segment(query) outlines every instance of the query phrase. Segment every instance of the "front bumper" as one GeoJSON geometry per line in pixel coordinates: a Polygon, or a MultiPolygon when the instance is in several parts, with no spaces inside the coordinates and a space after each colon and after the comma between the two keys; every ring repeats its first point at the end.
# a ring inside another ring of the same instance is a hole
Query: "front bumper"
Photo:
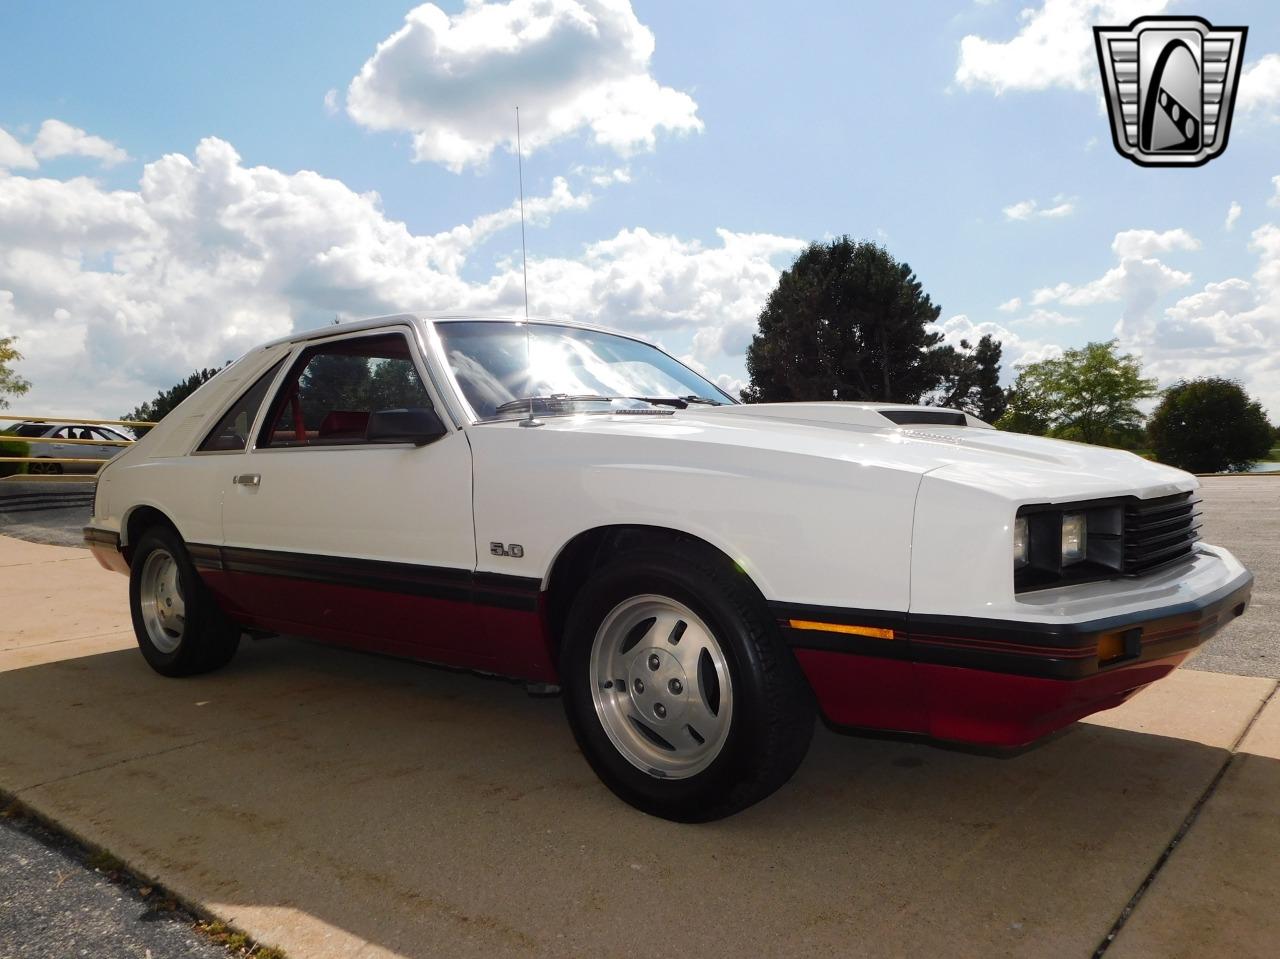
{"type": "Polygon", "coordinates": [[[834,724],[918,733],[941,739],[1003,747],[1021,746],[1091,713],[1118,705],[1143,687],[1169,673],[1222,626],[1244,612],[1251,594],[1253,576],[1225,551],[1206,547],[1189,569],[1154,582],[1110,586],[1110,603],[1104,590],[1095,589],[1042,597],[1030,618],[1014,619],[821,609],[774,604],[775,611],[827,718],[834,724]]]}

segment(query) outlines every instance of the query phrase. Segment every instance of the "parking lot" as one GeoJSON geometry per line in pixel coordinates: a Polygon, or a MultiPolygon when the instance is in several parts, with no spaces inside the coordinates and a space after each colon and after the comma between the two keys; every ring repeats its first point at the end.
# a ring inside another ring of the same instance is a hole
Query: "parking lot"
{"type": "Polygon", "coordinates": [[[1169,680],[1019,756],[999,757],[820,731],[795,780],[770,799],[725,822],[686,827],[647,817],[613,798],[578,754],[556,699],[530,699],[519,685],[281,639],[246,643],[230,668],[209,676],[170,682],[155,676],[138,655],[129,625],[124,578],[101,571],[83,550],[0,539],[0,789],[254,936],[298,956],[834,955],[1091,956],[1127,914],[1107,956],[1271,956],[1280,936],[1280,715],[1280,479],[1206,479],[1207,539],[1233,548],[1257,575],[1253,608],[1169,680]]]}

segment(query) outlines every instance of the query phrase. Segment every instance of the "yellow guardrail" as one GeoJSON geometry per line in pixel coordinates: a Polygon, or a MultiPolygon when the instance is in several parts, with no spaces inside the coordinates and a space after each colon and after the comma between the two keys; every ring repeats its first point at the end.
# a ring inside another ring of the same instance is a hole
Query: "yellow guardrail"
{"type": "Polygon", "coordinates": [[[79,418],[48,416],[19,415],[0,414],[0,421],[14,421],[40,423],[64,423],[80,425],[115,425],[147,427],[153,427],[158,424],[154,421],[143,421],[79,418]]]}
{"type": "MultiPolygon", "coordinates": [[[[104,457],[7,456],[0,452],[0,464],[6,463],[23,464],[28,467],[26,471],[1,479],[9,481],[71,482],[91,480],[111,457],[104,457]],[[78,466],[92,466],[92,470],[78,475],[63,471],[63,464],[78,466]],[[30,466],[48,467],[50,471],[30,472],[30,466]]],[[[68,424],[79,426],[117,426],[150,428],[157,424],[151,421],[26,415],[0,414],[0,422],[19,422],[55,425],[68,424]]],[[[7,441],[19,442],[32,446],[60,448],[66,446],[102,446],[126,447],[132,444],[132,440],[105,440],[47,437],[25,437],[0,431],[0,442],[7,441]]]]}

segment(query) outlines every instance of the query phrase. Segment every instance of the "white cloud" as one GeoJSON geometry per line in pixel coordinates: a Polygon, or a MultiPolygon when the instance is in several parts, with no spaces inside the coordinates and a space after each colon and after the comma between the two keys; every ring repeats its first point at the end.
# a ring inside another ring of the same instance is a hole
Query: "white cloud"
{"type": "Polygon", "coordinates": [[[1280,206],[1280,176],[1272,177],[1272,182],[1275,189],[1275,194],[1269,199],[1269,205],[1276,206],[1280,206]]]}
{"type": "Polygon", "coordinates": [[[0,127],[0,172],[9,169],[36,169],[42,161],[68,156],[79,156],[97,160],[105,166],[113,166],[128,159],[128,154],[113,143],[59,120],[51,119],[44,120],[32,144],[24,144],[7,131],[0,127]]]}
{"type": "Polygon", "coordinates": [[[1003,312],[1010,313],[1015,312],[1022,307],[1022,301],[1020,297],[1016,296],[998,305],[997,309],[1003,312]]]}
{"type": "MultiPolygon", "coordinates": [[[[387,216],[376,193],[360,194],[318,173],[245,166],[229,143],[211,138],[201,142],[191,157],[173,153],[145,166],[136,190],[107,190],[89,178],[0,176],[0,335],[19,334],[26,357],[21,371],[35,383],[28,405],[56,412],[117,415],[198,367],[217,365],[266,339],[333,320],[413,309],[516,313],[523,302],[518,245],[489,267],[478,259],[478,245],[518,223],[518,206],[511,206],[435,234],[417,235],[387,216]]],[[[632,229],[586,246],[580,256],[529,260],[530,302],[536,312],[566,314],[605,325],[683,338],[716,373],[731,368],[747,341],[782,261],[805,246],[794,238],[720,230],[711,244],[632,229]]],[[[526,197],[526,217],[535,226],[556,213],[584,208],[592,199],[558,178],[547,195],[526,197]]]]}
{"type": "Polygon", "coordinates": [[[1241,73],[1237,95],[1237,108],[1244,113],[1264,113],[1270,110],[1273,118],[1280,119],[1280,73],[1280,54],[1271,53],[1246,66],[1241,73]]]}
{"type": "Polygon", "coordinates": [[[1081,321],[1077,317],[1069,316],[1057,311],[1040,308],[1036,308],[1024,316],[1016,318],[1010,321],[1013,325],[1024,326],[1059,327],[1077,324],[1081,321]]]}
{"type": "Polygon", "coordinates": [[[1230,204],[1224,223],[1224,230],[1231,231],[1242,213],[1242,207],[1238,202],[1234,201],[1230,204]]]}
{"type": "Polygon", "coordinates": [[[1024,200],[1003,208],[1003,212],[1007,220],[1018,221],[1029,219],[1035,210],[1036,204],[1035,200],[1024,200]]]}
{"type": "Polygon", "coordinates": [[[1003,208],[1003,212],[1007,220],[1014,221],[1026,221],[1034,216],[1044,218],[1060,218],[1070,215],[1074,210],[1074,200],[1058,195],[1051,201],[1054,205],[1050,207],[1041,208],[1035,199],[1023,200],[1003,208]]]}
{"type": "Polygon", "coordinates": [[[5,130],[0,127],[0,171],[15,168],[22,168],[31,169],[37,167],[38,162],[30,147],[22,143],[5,130]]]}
{"type": "Polygon", "coordinates": [[[626,184],[631,182],[632,176],[629,167],[588,166],[579,164],[571,168],[574,175],[589,179],[593,186],[603,187],[618,183],[626,184]]]}
{"type": "Polygon", "coordinates": [[[630,329],[649,332],[671,329],[694,330],[693,355],[708,365],[725,356],[740,357],[755,332],[758,314],[779,276],[776,260],[798,254],[806,244],[802,240],[767,234],[744,234],[718,229],[719,246],[709,246],[636,228],[622,231],[613,238],[588,245],[580,259],[547,259],[530,263],[531,302],[538,311],[565,314],[611,326],[623,323],[630,329]]]}
{"type": "Polygon", "coordinates": [[[330,88],[325,94],[323,100],[325,111],[331,116],[337,115],[340,109],[339,96],[338,90],[330,88]]]}
{"type": "Polygon", "coordinates": [[[1096,25],[1126,25],[1139,15],[1158,13],[1168,5],[1166,0],[1046,0],[1041,7],[1023,9],[1018,16],[1023,25],[1012,39],[1001,41],[968,34],[961,41],[955,80],[964,89],[987,88],[998,95],[1011,91],[1038,91],[1057,87],[1081,91],[1097,90],[1099,79],[1092,27],[1096,25]]]}
{"type": "Polygon", "coordinates": [[[353,119],[371,129],[411,131],[416,159],[441,163],[455,172],[486,161],[497,146],[515,150],[514,107],[519,105],[524,148],[534,150],[583,130],[589,130],[597,143],[624,155],[653,147],[658,131],[691,132],[703,129],[694,100],[683,92],[659,84],[649,71],[655,37],[636,17],[628,0],[511,0],[507,4],[473,1],[452,17],[430,2],[409,11],[402,28],[380,43],[347,90],[347,110],[353,119]]]}
{"type": "Polygon", "coordinates": [[[1258,256],[1258,266],[1250,280],[1234,277],[1206,284],[1201,291],[1183,297],[1150,322],[1124,332],[1124,346],[1142,354],[1147,370],[1167,385],[1178,380],[1206,376],[1223,376],[1242,380],[1247,390],[1267,407],[1273,419],[1280,417],[1280,352],[1275,348],[1280,339],[1280,227],[1270,223],[1253,231],[1250,247],[1258,256]]]}
{"type": "MultiPolygon", "coordinates": [[[[1009,321],[1014,326],[1061,326],[1075,321],[1048,308],[1048,303],[1080,307],[1120,303],[1119,318],[1113,329],[1123,349],[1141,354],[1147,372],[1166,386],[1180,379],[1214,375],[1241,379],[1249,391],[1269,408],[1273,417],[1280,417],[1280,288],[1280,226],[1269,223],[1252,232],[1250,247],[1258,256],[1258,265],[1251,279],[1234,277],[1213,281],[1165,306],[1170,295],[1191,284],[1191,274],[1169,266],[1159,258],[1165,254],[1200,250],[1201,243],[1186,230],[1127,230],[1115,234],[1111,247],[1119,262],[1098,278],[1084,283],[1063,282],[1034,291],[1030,299],[1033,309],[1029,316],[1009,321]]],[[[1042,341],[1012,341],[1016,349],[1042,341]]]]}
{"type": "Polygon", "coordinates": [[[1147,229],[1128,230],[1117,233],[1112,244],[1112,250],[1122,259],[1136,257],[1149,257],[1158,253],[1165,253],[1177,250],[1194,251],[1200,249],[1201,243],[1185,229],[1179,228],[1160,232],[1147,229]]]}
{"type": "MultiPolygon", "coordinates": [[[[1199,240],[1181,228],[1160,232],[1149,230],[1129,230],[1116,233],[1111,247],[1120,262],[1096,279],[1080,284],[1065,281],[1033,291],[1030,302],[1033,307],[1044,307],[1051,302],[1079,308],[1111,303],[1122,303],[1120,319],[1116,326],[1117,335],[1135,335],[1135,331],[1148,327],[1161,298],[1193,281],[1191,274],[1168,266],[1156,254],[1178,251],[1193,251],[1200,248],[1199,240]]],[[[1059,314],[1044,312],[1039,321],[1070,322],[1059,314]]]]}
{"type": "Polygon", "coordinates": [[[42,125],[32,146],[35,156],[42,160],[68,156],[81,156],[98,160],[105,166],[112,166],[128,160],[128,155],[123,149],[100,137],[87,133],[83,130],[56,119],[46,119],[42,125]]]}
{"type": "Polygon", "coordinates": [[[1057,344],[1024,337],[1007,327],[993,322],[974,323],[967,315],[959,314],[932,325],[934,331],[942,333],[946,344],[958,347],[963,339],[974,346],[984,335],[990,335],[1002,343],[1001,372],[1003,381],[1009,385],[1016,377],[1018,365],[1035,362],[1062,354],[1062,348],[1057,344]]]}

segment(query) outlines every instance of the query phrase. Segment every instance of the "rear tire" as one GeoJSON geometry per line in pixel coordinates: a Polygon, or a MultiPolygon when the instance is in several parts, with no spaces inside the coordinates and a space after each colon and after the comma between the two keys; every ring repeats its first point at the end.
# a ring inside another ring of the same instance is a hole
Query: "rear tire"
{"type": "Polygon", "coordinates": [[[770,795],[790,778],[807,753],[815,721],[814,695],[752,583],[721,556],[692,544],[683,548],[647,548],[625,553],[596,572],[580,590],[567,619],[560,668],[566,713],[580,748],[601,780],[624,801],[652,815],[679,822],[704,822],[728,816],[770,795]]]}
{"type": "Polygon", "coordinates": [[[63,472],[63,465],[59,463],[30,463],[28,466],[28,473],[34,475],[61,475],[63,472]]]}
{"type": "Polygon", "coordinates": [[[164,526],[154,526],[142,534],[130,558],[130,604],[135,634],[143,656],[155,671],[170,678],[210,672],[227,664],[237,651],[241,631],[220,610],[192,564],[183,542],[174,530],[164,526]]]}

